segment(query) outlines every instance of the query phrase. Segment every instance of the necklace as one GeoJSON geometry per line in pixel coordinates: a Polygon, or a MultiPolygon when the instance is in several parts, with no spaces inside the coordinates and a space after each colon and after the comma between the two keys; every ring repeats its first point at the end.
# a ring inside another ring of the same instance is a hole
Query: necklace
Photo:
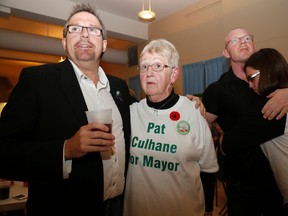
{"type": "Polygon", "coordinates": [[[154,108],[154,115],[158,116],[158,110],[160,110],[171,101],[174,97],[174,95],[172,95],[169,100],[168,100],[158,108],[156,108],[158,109],[154,108]]]}

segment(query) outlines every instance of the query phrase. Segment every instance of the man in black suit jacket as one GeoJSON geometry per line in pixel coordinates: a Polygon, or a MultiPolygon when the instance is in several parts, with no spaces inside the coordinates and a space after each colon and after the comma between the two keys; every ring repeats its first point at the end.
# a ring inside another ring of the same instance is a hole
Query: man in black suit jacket
{"type": "MultiPolygon", "coordinates": [[[[112,184],[112,180],[105,178],[101,153],[109,151],[112,145],[116,146],[116,152],[111,162],[112,166],[117,168],[117,173],[124,176],[124,165],[118,164],[118,160],[124,161],[124,154],[119,154],[118,149],[129,149],[130,125],[129,105],[136,100],[131,96],[125,82],[118,78],[106,75],[99,65],[101,57],[107,47],[106,31],[100,18],[90,6],[82,4],[76,5],[64,28],[64,36],[62,43],[68,58],[62,63],[45,65],[23,69],[18,82],[11,94],[7,104],[2,111],[0,122],[0,178],[4,178],[29,182],[29,194],[26,207],[28,215],[69,215],[73,214],[84,215],[105,215],[105,201],[104,181],[112,184]],[[100,102],[87,92],[87,80],[94,86],[96,93],[101,91],[112,96],[100,101],[101,105],[107,101],[114,104],[113,108],[113,126],[116,122],[118,131],[124,131],[119,139],[124,142],[117,143],[112,128],[112,134],[107,133],[108,129],[105,125],[96,123],[88,123],[85,113],[89,108],[88,104],[96,104],[100,102]],[[118,119],[114,120],[114,112],[122,114],[118,119]]],[[[113,196],[119,195],[123,192],[124,182],[120,182],[118,188],[113,196]]]]}

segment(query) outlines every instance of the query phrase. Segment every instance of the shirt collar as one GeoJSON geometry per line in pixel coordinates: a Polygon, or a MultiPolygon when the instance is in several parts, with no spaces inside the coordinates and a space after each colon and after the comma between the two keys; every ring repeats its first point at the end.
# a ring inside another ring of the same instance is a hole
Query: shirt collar
{"type": "MultiPolygon", "coordinates": [[[[103,69],[99,66],[98,71],[99,80],[97,84],[97,89],[107,88],[106,89],[109,93],[110,91],[110,87],[108,79],[103,69]]],[[[83,74],[83,73],[73,61],[69,59],[69,60],[71,63],[73,68],[78,81],[80,84],[80,81],[83,77],[87,77],[89,79],[86,75],[83,74]]]]}

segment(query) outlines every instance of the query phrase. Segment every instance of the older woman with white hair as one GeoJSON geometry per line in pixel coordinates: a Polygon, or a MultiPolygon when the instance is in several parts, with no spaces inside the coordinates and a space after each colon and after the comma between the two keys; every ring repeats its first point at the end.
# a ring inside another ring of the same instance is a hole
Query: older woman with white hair
{"type": "MultiPolygon", "coordinates": [[[[195,103],[187,98],[174,93],[173,86],[179,75],[179,55],[174,45],[165,39],[157,39],[150,42],[143,50],[140,56],[140,63],[138,69],[140,73],[141,85],[147,96],[138,103],[135,103],[130,106],[131,118],[131,131],[130,154],[125,193],[124,208],[124,216],[157,216],[161,215],[170,216],[184,216],[188,215],[203,216],[205,212],[205,206],[204,193],[200,173],[214,173],[218,171],[218,166],[212,137],[210,129],[205,119],[201,114],[199,110],[195,108],[195,103]]],[[[210,181],[214,181],[213,177],[210,181]]]]}

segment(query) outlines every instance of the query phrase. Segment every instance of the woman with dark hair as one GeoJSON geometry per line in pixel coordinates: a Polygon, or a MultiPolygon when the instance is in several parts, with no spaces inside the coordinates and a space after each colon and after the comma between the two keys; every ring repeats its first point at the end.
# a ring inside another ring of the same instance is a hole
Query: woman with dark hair
{"type": "Polygon", "coordinates": [[[266,48],[260,50],[250,57],[246,63],[244,67],[249,84],[250,88],[253,88],[254,91],[261,96],[267,96],[274,91],[281,88],[288,88],[288,66],[286,61],[282,54],[276,50],[271,48],[266,48]],[[257,73],[255,74],[255,70],[257,73]]]}
{"type": "Polygon", "coordinates": [[[252,108],[248,112],[238,123],[232,130],[224,135],[222,145],[223,153],[228,155],[247,148],[251,148],[255,147],[255,144],[260,145],[269,162],[279,189],[283,197],[284,205],[287,212],[288,205],[288,174],[287,170],[288,162],[288,126],[287,113],[281,120],[267,120],[262,117],[261,109],[267,100],[266,96],[275,90],[288,87],[288,65],[283,55],[276,50],[271,48],[265,48],[254,53],[247,61],[244,67],[249,85],[259,96],[252,108]],[[233,145],[225,145],[233,139],[233,145]],[[239,139],[235,139],[236,134],[239,139]]]}

